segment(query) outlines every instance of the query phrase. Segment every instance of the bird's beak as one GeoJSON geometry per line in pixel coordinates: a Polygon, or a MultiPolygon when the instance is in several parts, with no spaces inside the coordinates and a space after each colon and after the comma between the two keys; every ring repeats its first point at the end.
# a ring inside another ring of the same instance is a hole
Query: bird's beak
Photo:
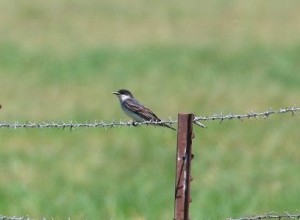
{"type": "Polygon", "coordinates": [[[112,92],[112,94],[119,95],[121,94],[118,92],[112,92]]]}

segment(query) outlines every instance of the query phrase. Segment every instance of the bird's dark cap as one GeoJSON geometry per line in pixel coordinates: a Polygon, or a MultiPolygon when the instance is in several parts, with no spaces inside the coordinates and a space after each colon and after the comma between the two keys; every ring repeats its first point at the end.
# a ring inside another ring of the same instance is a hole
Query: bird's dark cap
{"type": "Polygon", "coordinates": [[[118,95],[127,95],[132,96],[132,94],[129,90],[123,89],[118,90],[120,91],[114,92],[113,93],[113,94],[118,95]]]}

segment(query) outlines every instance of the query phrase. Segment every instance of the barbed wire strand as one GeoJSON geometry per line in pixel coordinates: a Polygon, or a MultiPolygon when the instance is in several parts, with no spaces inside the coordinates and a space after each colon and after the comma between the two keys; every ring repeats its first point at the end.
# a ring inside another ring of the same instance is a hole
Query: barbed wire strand
{"type": "MultiPolygon", "coordinates": [[[[14,129],[23,128],[60,128],[64,129],[67,128],[71,129],[80,128],[105,128],[105,129],[117,127],[131,126],[152,125],[160,125],[164,124],[173,125],[179,122],[170,118],[169,120],[156,121],[134,122],[131,121],[127,122],[120,121],[118,122],[114,121],[110,122],[98,121],[81,123],[75,122],[69,121],[71,122],[33,122],[29,121],[22,123],[17,121],[13,122],[8,122],[4,121],[0,122],[0,128],[10,128],[14,129]]],[[[255,118],[267,118],[272,115],[277,114],[282,114],[291,113],[293,117],[297,111],[300,111],[300,107],[294,107],[296,106],[288,108],[281,108],[277,110],[269,110],[259,113],[251,111],[250,113],[242,114],[233,114],[231,113],[227,115],[219,114],[215,114],[211,116],[196,116],[193,121],[197,125],[205,128],[206,126],[199,121],[220,121],[221,124],[225,120],[231,120],[236,119],[241,120],[255,118]]]]}
{"type": "Polygon", "coordinates": [[[277,220],[286,219],[300,219],[300,214],[291,214],[287,212],[286,212],[283,214],[279,214],[275,212],[271,212],[271,213],[260,215],[258,215],[250,217],[233,218],[229,218],[226,220],[254,220],[271,219],[279,219],[277,220]]]}
{"type": "Polygon", "coordinates": [[[203,117],[199,116],[200,117],[195,117],[194,121],[210,121],[219,120],[221,124],[224,120],[240,119],[239,120],[254,118],[267,118],[271,115],[276,114],[280,114],[291,113],[293,117],[294,115],[297,111],[300,111],[300,107],[293,106],[295,107],[285,108],[281,108],[277,110],[272,110],[270,109],[266,111],[258,113],[251,111],[250,113],[244,114],[235,114],[223,115],[222,113],[220,114],[216,114],[212,116],[207,116],[203,117]]]}

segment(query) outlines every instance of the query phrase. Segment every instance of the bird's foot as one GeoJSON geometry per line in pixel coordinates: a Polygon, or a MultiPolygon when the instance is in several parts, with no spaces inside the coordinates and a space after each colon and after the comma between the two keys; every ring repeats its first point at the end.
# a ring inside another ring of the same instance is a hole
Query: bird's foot
{"type": "Polygon", "coordinates": [[[136,121],[131,121],[131,125],[133,126],[137,126],[137,125],[136,121]]]}

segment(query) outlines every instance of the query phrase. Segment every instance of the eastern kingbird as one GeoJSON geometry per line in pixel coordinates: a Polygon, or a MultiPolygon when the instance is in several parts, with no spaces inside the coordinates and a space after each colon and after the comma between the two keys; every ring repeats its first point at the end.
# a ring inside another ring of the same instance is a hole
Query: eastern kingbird
{"type": "MultiPolygon", "coordinates": [[[[125,89],[121,89],[118,91],[112,93],[118,96],[121,106],[122,110],[131,118],[135,121],[138,122],[150,121],[155,122],[161,122],[161,119],[156,116],[152,111],[141,104],[140,105],[139,101],[134,98],[131,92],[125,89]]],[[[166,124],[158,124],[156,125],[161,126],[169,128],[173,130],[177,130],[176,129],[166,124]]]]}

